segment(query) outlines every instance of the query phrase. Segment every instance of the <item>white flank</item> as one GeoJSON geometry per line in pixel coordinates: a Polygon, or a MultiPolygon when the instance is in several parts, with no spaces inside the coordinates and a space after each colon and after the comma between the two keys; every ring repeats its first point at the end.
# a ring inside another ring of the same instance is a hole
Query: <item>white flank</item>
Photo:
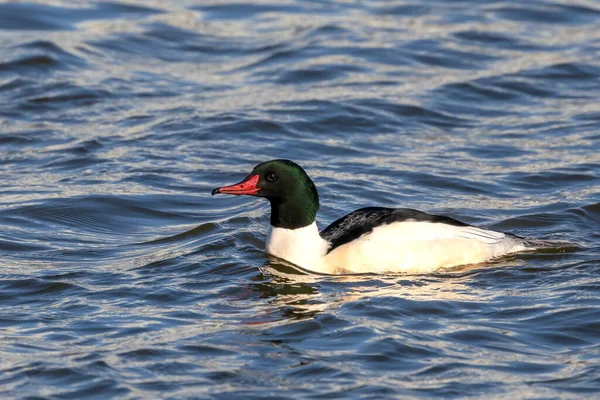
{"type": "Polygon", "coordinates": [[[510,253],[526,250],[519,240],[501,233],[469,226],[457,226],[440,223],[421,222],[409,220],[381,226],[351,242],[337,248],[325,257],[328,268],[334,270],[342,268],[354,272],[373,272],[377,273],[388,272],[427,273],[442,268],[479,263],[510,253]]]}
{"type": "Polygon", "coordinates": [[[457,226],[440,223],[421,222],[408,220],[378,227],[371,232],[337,248],[327,254],[329,243],[320,237],[316,223],[297,229],[271,228],[266,241],[266,252],[309,270],[333,274],[343,272],[366,273],[402,272],[407,273],[427,273],[441,268],[480,263],[496,257],[526,249],[519,239],[497,232],[469,226],[457,226]]]}

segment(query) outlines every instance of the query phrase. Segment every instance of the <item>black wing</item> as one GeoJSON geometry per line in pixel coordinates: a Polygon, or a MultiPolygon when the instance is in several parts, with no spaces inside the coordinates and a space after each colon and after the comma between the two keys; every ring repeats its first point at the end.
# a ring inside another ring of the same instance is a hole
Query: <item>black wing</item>
{"type": "Polygon", "coordinates": [[[350,242],[366,233],[370,232],[376,227],[393,223],[409,220],[436,223],[443,223],[458,226],[469,226],[469,225],[454,219],[448,217],[431,214],[412,209],[399,208],[367,207],[355,211],[337,220],[320,232],[321,237],[327,240],[331,243],[328,253],[338,247],[350,242]]]}

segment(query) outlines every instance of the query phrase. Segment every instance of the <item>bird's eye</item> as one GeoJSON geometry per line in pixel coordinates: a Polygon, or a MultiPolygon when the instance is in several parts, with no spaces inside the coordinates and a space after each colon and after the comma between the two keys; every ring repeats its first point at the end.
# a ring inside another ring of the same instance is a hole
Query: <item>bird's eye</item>
{"type": "Polygon", "coordinates": [[[276,174],[273,172],[268,172],[266,176],[267,181],[271,182],[275,182],[278,178],[276,174]]]}

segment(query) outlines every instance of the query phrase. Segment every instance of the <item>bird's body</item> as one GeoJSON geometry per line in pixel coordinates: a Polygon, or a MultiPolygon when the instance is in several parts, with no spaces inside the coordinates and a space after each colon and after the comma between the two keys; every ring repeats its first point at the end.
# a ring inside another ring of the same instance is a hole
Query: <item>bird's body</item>
{"type": "MultiPolygon", "coordinates": [[[[297,229],[290,229],[271,227],[266,242],[266,251],[273,255],[315,272],[334,274],[351,272],[356,273],[382,273],[386,272],[427,273],[438,269],[461,265],[480,263],[505,254],[527,250],[526,241],[518,237],[463,224],[459,225],[422,219],[399,219],[388,223],[377,221],[376,225],[366,228],[365,214],[376,220],[378,215],[386,215],[395,212],[401,215],[404,209],[367,208],[355,211],[341,220],[358,220],[359,227],[352,229],[348,227],[340,226],[339,220],[319,233],[316,223],[297,229]]],[[[422,213],[425,218],[432,215],[422,213]]]]}
{"type": "Polygon", "coordinates": [[[371,207],[357,210],[339,219],[320,232],[316,223],[316,215],[319,205],[316,189],[312,181],[301,167],[289,160],[273,160],[258,165],[245,180],[235,185],[215,189],[212,193],[245,194],[267,198],[271,203],[271,225],[265,247],[268,253],[311,271],[330,274],[347,273],[383,273],[387,272],[426,273],[442,268],[481,263],[507,254],[549,246],[550,242],[529,240],[510,234],[475,227],[450,218],[410,209],[371,207]]]}

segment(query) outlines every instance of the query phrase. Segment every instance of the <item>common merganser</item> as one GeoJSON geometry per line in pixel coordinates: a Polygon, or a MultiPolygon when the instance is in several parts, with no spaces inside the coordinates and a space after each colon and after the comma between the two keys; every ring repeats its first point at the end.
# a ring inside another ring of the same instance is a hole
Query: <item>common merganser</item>
{"type": "Polygon", "coordinates": [[[319,199],[315,185],[305,171],[297,164],[290,160],[278,159],[264,162],[255,166],[251,173],[239,183],[214,189],[212,195],[219,193],[237,195],[247,195],[266,198],[271,204],[270,228],[266,241],[266,252],[310,271],[333,274],[346,273],[383,273],[387,272],[424,273],[455,266],[481,263],[506,254],[546,247],[555,247],[552,242],[526,239],[515,235],[475,227],[448,217],[430,214],[413,209],[399,208],[368,207],[357,210],[337,220],[320,232],[316,224],[316,215],[319,208],[319,199]]]}

